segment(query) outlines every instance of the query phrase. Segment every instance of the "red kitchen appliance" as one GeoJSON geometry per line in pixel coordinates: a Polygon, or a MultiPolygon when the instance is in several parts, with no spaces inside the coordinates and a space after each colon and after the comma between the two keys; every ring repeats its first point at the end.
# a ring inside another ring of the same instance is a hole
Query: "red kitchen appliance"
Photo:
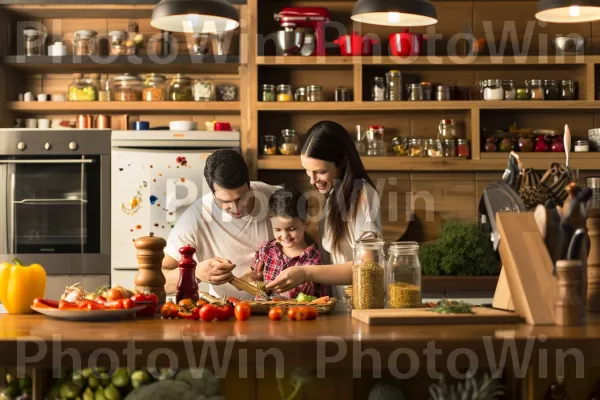
{"type": "Polygon", "coordinates": [[[344,35],[334,40],[334,44],[339,45],[342,56],[370,55],[371,55],[373,51],[373,44],[378,43],[378,40],[367,36],[362,36],[354,32],[350,35],[344,35]]]}
{"type": "Polygon", "coordinates": [[[409,33],[406,29],[405,31],[391,34],[389,37],[389,47],[391,55],[396,56],[416,56],[420,54],[422,50],[424,37],[423,34],[417,33],[409,33]]]}
{"type": "Polygon", "coordinates": [[[320,7],[288,7],[283,9],[278,13],[274,15],[275,21],[279,22],[281,27],[285,29],[289,29],[306,27],[314,30],[315,40],[315,51],[312,55],[321,56],[326,55],[325,46],[325,25],[330,22],[330,17],[329,12],[326,8],[320,7]]]}

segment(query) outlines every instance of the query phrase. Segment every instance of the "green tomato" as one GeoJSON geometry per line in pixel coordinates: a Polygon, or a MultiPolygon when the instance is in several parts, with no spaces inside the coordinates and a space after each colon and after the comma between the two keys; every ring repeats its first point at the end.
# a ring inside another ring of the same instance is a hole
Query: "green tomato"
{"type": "Polygon", "coordinates": [[[95,392],[94,395],[94,400],[106,400],[106,398],[104,394],[104,390],[102,387],[98,387],[95,392]]]}
{"type": "Polygon", "coordinates": [[[94,375],[90,375],[88,379],[87,378],[87,383],[88,387],[92,389],[96,389],[100,384],[100,382],[99,378],[94,375]]]}
{"type": "Polygon", "coordinates": [[[111,383],[116,387],[120,388],[128,386],[130,381],[129,373],[128,373],[127,369],[123,368],[120,368],[116,370],[111,379],[111,383]]]}
{"type": "Polygon", "coordinates": [[[115,386],[111,384],[104,389],[104,395],[107,400],[121,400],[121,395],[119,391],[115,386]]]}
{"type": "Polygon", "coordinates": [[[60,390],[60,395],[62,398],[69,399],[75,399],[78,395],[80,391],[81,387],[76,384],[72,382],[66,382],[61,385],[60,390]]]}

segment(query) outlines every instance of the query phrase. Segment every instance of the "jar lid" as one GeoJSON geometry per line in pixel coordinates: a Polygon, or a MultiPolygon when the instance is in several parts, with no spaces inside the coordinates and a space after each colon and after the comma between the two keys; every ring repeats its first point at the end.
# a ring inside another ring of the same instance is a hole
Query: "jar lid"
{"type": "Polygon", "coordinates": [[[557,81],[555,80],[544,80],[544,85],[557,85],[557,81]]]}
{"type": "Polygon", "coordinates": [[[307,90],[312,91],[320,91],[322,90],[322,86],[318,85],[309,85],[307,88],[307,90]]]}
{"type": "Polygon", "coordinates": [[[294,129],[283,129],[281,132],[282,135],[285,136],[295,136],[296,132],[294,129]]]}
{"type": "Polygon", "coordinates": [[[140,77],[136,75],[126,73],[126,74],[118,76],[117,76],[112,80],[117,81],[137,81],[141,82],[142,81],[140,77]]]}
{"type": "Polygon", "coordinates": [[[411,138],[410,141],[410,143],[414,143],[414,144],[422,142],[422,139],[420,138],[411,138]]]}
{"type": "Polygon", "coordinates": [[[389,248],[390,249],[398,249],[407,248],[405,249],[412,248],[416,248],[420,247],[418,242],[410,241],[406,241],[404,242],[391,242],[389,248]]]}
{"type": "Polygon", "coordinates": [[[503,80],[499,79],[488,79],[487,82],[488,85],[502,86],[503,82],[503,80]]]}
{"type": "Polygon", "coordinates": [[[542,84],[542,80],[540,79],[533,79],[525,82],[531,84],[536,85],[540,85],[542,84]]]}
{"type": "Polygon", "coordinates": [[[393,76],[400,76],[401,74],[402,73],[398,70],[389,70],[386,74],[393,76]]]}
{"type": "Polygon", "coordinates": [[[306,88],[302,87],[296,89],[296,93],[301,94],[301,95],[306,93],[306,88]]]}
{"type": "Polygon", "coordinates": [[[343,87],[339,87],[335,89],[338,91],[343,92],[348,92],[349,90],[349,88],[343,87]]]}
{"type": "Polygon", "coordinates": [[[429,138],[431,139],[427,139],[427,143],[430,144],[436,144],[436,145],[438,144],[438,140],[436,139],[435,139],[429,138]]]}
{"type": "Polygon", "coordinates": [[[38,29],[30,28],[28,28],[23,30],[23,34],[26,36],[31,37],[36,37],[40,35],[40,31],[36,30],[38,29]]]}
{"type": "Polygon", "coordinates": [[[119,30],[116,30],[108,32],[109,36],[126,36],[128,33],[125,31],[119,30]]]}
{"type": "Polygon", "coordinates": [[[287,84],[281,84],[277,86],[277,89],[280,90],[284,90],[291,89],[291,85],[287,84]]]}
{"type": "Polygon", "coordinates": [[[75,32],[75,36],[79,36],[81,38],[88,38],[95,37],[97,34],[97,32],[93,30],[80,30],[75,32]]]}
{"type": "Polygon", "coordinates": [[[408,86],[412,89],[417,89],[422,87],[422,84],[420,83],[413,83],[415,84],[411,84],[408,86]]]}
{"type": "Polygon", "coordinates": [[[440,92],[444,91],[448,91],[450,90],[450,86],[439,85],[441,86],[437,86],[437,91],[440,92]]]}
{"type": "Polygon", "coordinates": [[[514,85],[514,80],[502,80],[503,84],[507,84],[514,85]]]}
{"type": "Polygon", "coordinates": [[[277,137],[274,135],[264,135],[264,137],[263,135],[264,139],[273,139],[273,140],[277,137]]]}
{"type": "Polygon", "coordinates": [[[440,125],[454,125],[455,123],[456,122],[452,119],[443,119],[440,121],[440,125]]]}
{"type": "Polygon", "coordinates": [[[575,81],[573,80],[561,80],[561,85],[571,85],[575,83],[575,81]]]}
{"type": "Polygon", "coordinates": [[[431,82],[421,82],[420,85],[423,86],[431,86],[431,82]]]}
{"type": "Polygon", "coordinates": [[[589,142],[586,140],[579,140],[575,142],[575,145],[589,145],[589,142]]]}
{"type": "Polygon", "coordinates": [[[275,85],[271,84],[264,84],[263,87],[264,90],[273,90],[275,89],[275,85]]]}
{"type": "Polygon", "coordinates": [[[137,249],[144,250],[149,250],[162,251],[166,246],[166,242],[163,238],[155,236],[153,232],[150,232],[148,236],[139,237],[134,241],[134,245],[137,249]]]}
{"type": "Polygon", "coordinates": [[[466,139],[457,139],[458,144],[468,144],[468,140],[466,139]]]}
{"type": "Polygon", "coordinates": [[[148,80],[153,79],[164,80],[162,81],[166,80],[166,78],[165,76],[158,73],[149,73],[146,78],[148,80]]]}
{"type": "Polygon", "coordinates": [[[446,144],[454,144],[455,142],[455,140],[453,139],[444,139],[442,142],[446,144]]]}
{"type": "Polygon", "coordinates": [[[172,81],[187,81],[191,82],[191,78],[179,73],[175,75],[174,75],[172,79],[172,81]]]}
{"type": "Polygon", "coordinates": [[[377,130],[384,129],[384,126],[374,125],[372,125],[367,129],[372,130],[377,130]]]}
{"type": "Polygon", "coordinates": [[[378,76],[377,76],[372,79],[375,81],[384,81],[384,77],[378,76]]]}

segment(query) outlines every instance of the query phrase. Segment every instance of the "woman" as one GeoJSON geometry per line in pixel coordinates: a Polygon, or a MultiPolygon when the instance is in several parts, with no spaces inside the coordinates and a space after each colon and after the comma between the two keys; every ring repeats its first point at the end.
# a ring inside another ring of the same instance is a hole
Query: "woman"
{"type": "MultiPolygon", "coordinates": [[[[321,232],[322,248],[330,253],[333,265],[315,266],[300,266],[288,268],[273,281],[266,288],[279,292],[285,292],[305,282],[313,282],[329,285],[347,285],[352,283],[353,243],[366,232],[372,232],[382,238],[380,201],[374,185],[368,176],[359,155],[349,134],[341,125],[330,121],[316,123],[307,133],[307,139],[301,150],[301,162],[312,184],[326,199],[322,217],[321,232]]],[[[343,294],[343,287],[337,287],[335,295],[339,299],[343,294]]]]}

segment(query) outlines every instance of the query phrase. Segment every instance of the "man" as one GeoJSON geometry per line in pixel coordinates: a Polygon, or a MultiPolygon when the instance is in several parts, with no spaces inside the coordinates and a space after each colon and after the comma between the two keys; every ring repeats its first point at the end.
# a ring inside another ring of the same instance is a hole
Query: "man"
{"type": "Polygon", "coordinates": [[[229,284],[234,275],[240,277],[247,272],[256,252],[262,244],[273,239],[272,229],[267,215],[268,201],[272,193],[279,188],[260,182],[250,182],[248,169],[241,155],[233,150],[219,150],[208,156],[204,174],[211,192],[204,195],[190,206],[179,219],[168,237],[163,264],[163,272],[166,278],[165,290],[169,294],[175,293],[179,276],[177,265],[180,258],[179,249],[186,244],[196,248],[196,259],[200,260],[196,268],[196,276],[198,280],[210,284],[210,293],[218,297],[227,296],[243,297],[245,293],[239,291],[229,284]]]}

